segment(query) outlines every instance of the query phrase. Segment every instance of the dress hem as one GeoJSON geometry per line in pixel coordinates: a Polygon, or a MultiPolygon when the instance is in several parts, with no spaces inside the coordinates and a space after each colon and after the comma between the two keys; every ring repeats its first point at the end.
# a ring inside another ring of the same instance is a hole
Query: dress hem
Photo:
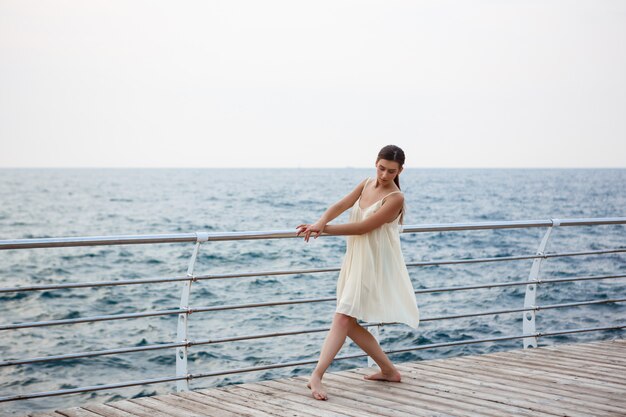
{"type": "Polygon", "coordinates": [[[375,323],[387,324],[396,323],[404,324],[413,329],[416,330],[419,328],[420,321],[418,320],[413,326],[413,322],[410,322],[402,320],[396,320],[388,321],[378,320],[366,319],[360,315],[356,315],[353,313],[342,311],[338,308],[334,312],[350,316],[362,321],[366,322],[375,323]]]}

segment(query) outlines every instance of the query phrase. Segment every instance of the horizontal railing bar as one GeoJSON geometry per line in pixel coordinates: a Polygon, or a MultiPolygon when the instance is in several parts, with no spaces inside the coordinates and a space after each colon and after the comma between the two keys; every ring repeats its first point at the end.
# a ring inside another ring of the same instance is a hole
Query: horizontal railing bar
{"type": "Polygon", "coordinates": [[[556,224],[560,226],[575,226],[621,224],[626,223],[626,217],[612,217],[610,218],[588,218],[566,219],[534,220],[508,221],[493,221],[477,223],[473,222],[464,223],[430,224],[413,226],[411,225],[403,227],[403,233],[429,232],[446,231],[458,231],[488,229],[519,228],[542,227],[550,227],[556,224]]]}
{"type": "Polygon", "coordinates": [[[336,297],[328,297],[324,298],[298,299],[257,303],[240,304],[216,306],[199,307],[189,308],[192,313],[196,312],[200,312],[219,311],[243,308],[249,308],[266,307],[283,305],[298,304],[303,304],[315,302],[319,302],[336,301],[336,297]]]}
{"type": "MultiPolygon", "coordinates": [[[[602,304],[626,302],[626,298],[612,298],[614,299],[581,301],[569,303],[553,304],[548,304],[541,306],[524,307],[504,310],[496,310],[484,311],[476,313],[459,314],[448,316],[438,316],[420,319],[421,322],[454,319],[468,317],[487,316],[496,314],[517,313],[525,311],[540,310],[546,310],[554,308],[573,307],[594,304],[602,304]]],[[[277,334],[271,333],[249,337],[245,336],[240,336],[232,338],[210,340],[199,342],[191,342],[189,346],[205,344],[210,344],[253,339],[258,339],[266,337],[289,335],[304,333],[312,333],[330,330],[329,328],[321,328],[301,331],[288,332],[284,334],[277,334]]],[[[363,327],[377,326],[393,324],[400,324],[398,323],[364,323],[363,327]]]]}
{"type": "Polygon", "coordinates": [[[0,250],[23,249],[63,247],[96,246],[117,245],[140,244],[173,243],[196,242],[198,238],[196,233],[180,233],[178,234],[136,235],[95,236],[79,237],[44,238],[24,239],[0,240],[0,250]]]}
{"type": "Polygon", "coordinates": [[[32,358],[20,360],[12,360],[0,362],[0,367],[7,366],[11,366],[28,364],[73,359],[102,356],[108,355],[138,352],[181,347],[187,346],[189,342],[178,342],[176,343],[168,343],[155,345],[151,345],[127,348],[122,348],[94,351],[76,353],[32,358]]]}
{"type": "Polygon", "coordinates": [[[561,257],[572,256],[591,255],[611,253],[615,253],[626,252],[626,249],[620,248],[622,249],[611,249],[605,250],[585,251],[569,252],[555,253],[548,253],[541,256],[536,257],[550,258],[561,257]]]}
{"type": "Polygon", "coordinates": [[[470,259],[448,260],[433,261],[413,262],[406,263],[406,267],[413,266],[425,266],[438,265],[461,264],[472,263],[495,262],[518,260],[525,260],[539,258],[548,258],[585,255],[592,255],[612,253],[626,252],[626,249],[611,249],[607,250],[599,250],[593,251],[573,252],[551,253],[541,255],[537,254],[533,255],[524,255],[501,257],[478,258],[470,259]]]}
{"type": "Polygon", "coordinates": [[[72,324],[88,322],[92,322],[116,320],[156,316],[170,315],[188,313],[188,310],[184,309],[176,309],[174,310],[166,310],[125,314],[101,316],[95,316],[72,319],[66,319],[50,321],[20,323],[8,325],[0,325],[0,331],[24,328],[39,327],[44,327],[57,325],[72,324]]]}
{"type": "Polygon", "coordinates": [[[530,281],[526,280],[522,281],[512,281],[500,283],[494,283],[448,287],[434,287],[415,291],[416,294],[421,294],[433,292],[442,292],[457,291],[473,289],[480,289],[496,287],[502,287],[522,285],[527,285],[533,283],[541,284],[542,283],[552,283],[572,281],[592,280],[611,279],[625,278],[626,274],[621,274],[619,275],[598,276],[576,277],[565,278],[552,280],[550,279],[540,279],[536,281],[530,281]]]}
{"type": "Polygon", "coordinates": [[[619,275],[598,276],[576,277],[563,278],[547,279],[543,279],[539,278],[536,282],[541,284],[548,283],[572,282],[577,281],[593,280],[610,279],[617,279],[626,277],[626,274],[621,274],[619,275]]]}
{"type": "MultiPolygon", "coordinates": [[[[0,397],[0,402],[4,402],[71,394],[83,392],[88,392],[133,386],[176,381],[185,379],[189,380],[201,378],[227,375],[231,374],[306,365],[316,364],[319,360],[296,361],[252,367],[206,373],[190,374],[186,376],[149,379],[151,380],[129,381],[123,383],[102,385],[44,392],[0,397]]],[[[402,353],[407,351],[422,350],[443,347],[518,339],[530,337],[542,337],[566,334],[596,331],[617,330],[626,328],[626,325],[617,325],[604,327],[571,329],[553,332],[539,332],[528,334],[479,339],[465,340],[424,345],[414,346],[406,348],[394,350],[384,350],[386,354],[402,353]]],[[[362,352],[361,354],[346,355],[335,357],[335,360],[341,360],[358,358],[369,356],[362,352]]]]}
{"type": "MultiPolygon", "coordinates": [[[[262,303],[256,303],[200,307],[184,309],[166,310],[103,316],[95,316],[72,319],[67,319],[37,322],[30,322],[0,325],[0,331],[26,328],[41,327],[89,322],[108,321],[156,316],[171,315],[185,313],[191,314],[197,312],[221,311],[234,309],[263,307],[284,305],[305,304],[316,302],[321,302],[336,301],[336,297],[277,301],[262,303]]],[[[417,294],[475,289],[500,287],[522,285],[560,282],[586,280],[617,278],[624,278],[626,275],[615,275],[613,276],[578,277],[549,280],[527,281],[517,281],[501,283],[493,283],[477,285],[450,287],[441,287],[413,291],[417,294]]]]}
{"type": "Polygon", "coordinates": [[[323,302],[336,300],[336,297],[328,297],[330,298],[308,299],[290,300],[259,303],[212,306],[181,309],[166,310],[114,315],[84,317],[82,318],[35,322],[20,323],[4,325],[0,325],[0,331],[36,327],[45,327],[49,326],[90,322],[118,320],[125,319],[158,316],[200,312],[218,311],[245,308],[249,308],[296,304],[302,304],[314,302],[323,302]]]}
{"type": "Polygon", "coordinates": [[[30,399],[47,397],[65,395],[77,393],[98,391],[102,390],[122,388],[133,386],[144,385],[158,383],[171,382],[186,379],[190,376],[181,376],[179,377],[170,377],[158,378],[136,381],[129,381],[121,383],[113,384],[100,385],[76,388],[34,393],[0,397],[0,403],[5,402],[30,399]]]}
{"type": "MultiPolygon", "coordinates": [[[[340,267],[332,267],[328,268],[323,268],[291,270],[264,271],[240,273],[215,274],[173,277],[139,279],[110,281],[95,281],[83,283],[49,284],[29,286],[0,288],[0,293],[35,291],[59,289],[84,288],[144,284],[155,283],[210,280],[217,279],[249,277],[303,274],[325,272],[335,272],[340,271],[340,267]]],[[[415,262],[406,263],[406,267],[472,263],[494,262],[540,258],[551,258],[565,256],[590,255],[626,252],[626,249],[613,249],[609,250],[603,250],[580,252],[571,252],[537,255],[528,255],[504,257],[477,258],[471,259],[415,262]]]]}
{"type": "Polygon", "coordinates": [[[269,271],[242,273],[201,275],[173,277],[138,279],[128,280],[106,281],[95,281],[83,283],[74,283],[50,285],[44,285],[0,288],[0,293],[59,289],[92,287],[130,285],[154,283],[190,281],[196,281],[225,278],[248,277],[282,275],[340,271],[339,267],[335,268],[325,268],[279,271],[269,271]]]}
{"type": "MultiPolygon", "coordinates": [[[[592,255],[626,252],[626,248],[622,249],[613,249],[578,252],[568,252],[538,255],[525,255],[501,257],[495,257],[464,259],[443,260],[410,262],[406,263],[406,267],[423,266],[428,266],[454,264],[494,262],[510,261],[515,260],[525,260],[539,258],[547,258],[565,256],[592,255]]],[[[215,274],[197,275],[193,278],[198,281],[203,280],[223,279],[246,277],[272,276],[277,275],[304,274],[323,272],[336,272],[340,271],[340,267],[292,270],[265,271],[238,273],[215,274]]]]}
{"type": "MultiPolygon", "coordinates": [[[[211,339],[196,341],[192,341],[154,345],[143,346],[139,347],[114,349],[98,351],[85,352],[74,354],[68,354],[34,358],[19,360],[13,360],[0,362],[0,366],[9,366],[60,360],[109,355],[113,354],[130,353],[141,351],[164,349],[180,347],[185,346],[189,347],[199,345],[213,344],[237,341],[251,340],[255,339],[304,334],[310,333],[321,332],[330,330],[329,326],[321,328],[303,329],[290,331],[241,336],[217,339],[211,339]]],[[[364,323],[363,327],[377,326],[379,323],[364,323]]]]}
{"type": "Polygon", "coordinates": [[[142,279],[111,281],[96,281],[81,283],[53,284],[36,285],[30,286],[12,287],[0,288],[0,293],[34,291],[77,288],[105,287],[108,286],[135,285],[152,283],[175,282],[194,280],[194,277],[184,276],[178,277],[150,278],[142,279]]]}
{"type": "Polygon", "coordinates": [[[397,353],[402,353],[415,350],[422,350],[434,347],[441,347],[454,346],[487,342],[491,342],[505,340],[511,340],[532,337],[541,337],[577,333],[596,331],[617,330],[626,328],[626,325],[619,325],[615,326],[610,326],[591,328],[585,328],[571,329],[553,332],[535,332],[534,334],[510,336],[505,336],[493,338],[483,339],[465,340],[453,342],[448,342],[437,344],[418,346],[386,351],[385,352],[390,354],[397,353]]]}
{"type": "MultiPolygon", "coordinates": [[[[210,339],[195,341],[180,342],[129,348],[125,348],[60,355],[19,360],[13,360],[0,362],[0,367],[70,359],[126,353],[131,353],[142,351],[173,348],[185,346],[190,347],[209,344],[214,344],[274,337],[321,332],[331,330],[327,326],[322,328],[302,329],[290,331],[239,336],[217,339],[210,339]]],[[[437,316],[429,318],[421,318],[421,322],[445,320],[460,318],[472,317],[540,310],[587,305],[626,302],[626,298],[620,299],[595,300],[521,308],[502,310],[494,310],[483,312],[446,316],[437,316]]],[[[369,327],[383,325],[401,324],[399,323],[363,323],[361,327],[369,327]]]]}
{"type": "Polygon", "coordinates": [[[536,311],[550,309],[569,307],[588,305],[599,304],[626,302],[626,298],[619,298],[617,299],[594,300],[578,302],[555,304],[550,305],[526,307],[502,310],[495,310],[484,312],[472,313],[457,315],[443,316],[421,319],[422,322],[461,318],[483,316],[490,315],[531,311],[536,311]]]}
{"type": "Polygon", "coordinates": [[[195,279],[199,281],[203,280],[226,279],[230,278],[253,277],[265,276],[288,275],[305,274],[316,273],[335,272],[340,271],[340,267],[327,267],[325,268],[313,268],[307,269],[285,270],[264,271],[254,272],[233,273],[217,274],[204,274],[196,275],[195,279]]]}
{"type": "MultiPolygon", "coordinates": [[[[228,232],[139,235],[76,237],[0,240],[0,250],[82,246],[123,245],[134,244],[170,243],[193,242],[198,241],[200,234],[209,241],[228,241],[258,239],[291,238],[297,237],[294,230],[271,230],[269,231],[228,232]]],[[[472,230],[541,227],[550,227],[556,224],[560,226],[580,226],[603,225],[626,224],[626,217],[608,217],[606,218],[584,218],[562,219],[477,222],[413,225],[404,225],[402,233],[411,233],[472,230]]],[[[325,232],[322,236],[328,236],[325,232]]]]}

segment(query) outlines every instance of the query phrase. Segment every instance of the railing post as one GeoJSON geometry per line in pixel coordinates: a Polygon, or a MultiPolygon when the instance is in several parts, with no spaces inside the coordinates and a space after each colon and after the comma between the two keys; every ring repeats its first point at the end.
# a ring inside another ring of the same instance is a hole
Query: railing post
{"type": "MultiPolygon", "coordinates": [[[[534,258],[528,279],[529,283],[526,288],[524,304],[524,308],[532,308],[536,306],[536,300],[537,286],[541,281],[539,277],[540,269],[546,257],[534,258]]],[[[536,333],[536,310],[523,311],[523,334],[532,334],[536,333]]],[[[550,237],[554,227],[559,226],[560,222],[558,219],[552,219],[552,225],[548,228],[539,245],[536,255],[543,256],[547,247],[550,237]]],[[[536,348],[538,342],[536,336],[523,338],[523,348],[536,348]]]]}
{"type": "MultiPolygon", "coordinates": [[[[379,334],[381,325],[380,324],[377,326],[372,326],[368,327],[368,331],[372,334],[377,341],[379,341],[379,334]]],[[[368,363],[368,367],[372,367],[376,364],[374,360],[369,356],[367,356],[368,363]]]]}
{"type": "MultiPolygon", "coordinates": [[[[196,242],[188,267],[187,276],[193,279],[185,281],[181,294],[180,305],[180,309],[189,309],[189,298],[194,275],[194,269],[201,242],[208,241],[208,233],[196,233],[197,237],[196,242]]],[[[176,348],[176,376],[188,376],[188,345],[176,348]]],[[[189,312],[179,314],[177,328],[177,342],[188,342],[188,322],[189,312]]],[[[185,391],[189,391],[189,379],[177,380],[177,392],[185,391]]]]}

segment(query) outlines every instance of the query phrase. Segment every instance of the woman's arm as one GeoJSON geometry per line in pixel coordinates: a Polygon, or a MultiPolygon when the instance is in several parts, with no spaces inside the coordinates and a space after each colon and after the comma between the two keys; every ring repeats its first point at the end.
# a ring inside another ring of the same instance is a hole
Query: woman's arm
{"type": "Polygon", "coordinates": [[[317,223],[310,225],[305,224],[298,226],[298,229],[303,228],[296,234],[304,233],[304,238],[307,243],[312,232],[316,232],[315,239],[323,232],[329,235],[359,235],[370,232],[386,223],[393,221],[399,214],[401,208],[403,208],[404,198],[403,194],[395,194],[386,198],[385,203],[380,207],[378,211],[363,221],[336,225],[325,225],[325,227],[320,227],[317,223]]]}
{"type": "Polygon", "coordinates": [[[353,206],[361,194],[364,186],[367,180],[364,180],[356,186],[352,191],[328,208],[316,222],[310,225],[308,224],[301,224],[296,227],[298,230],[297,237],[302,233],[305,233],[304,237],[307,242],[311,233],[316,233],[315,238],[316,238],[324,231],[327,226],[327,223],[333,220],[346,210],[353,206]]]}
{"type": "Polygon", "coordinates": [[[395,194],[386,198],[385,203],[380,207],[378,211],[364,220],[357,222],[335,225],[327,225],[324,229],[324,233],[331,235],[359,235],[367,233],[381,226],[386,223],[393,221],[399,214],[400,209],[403,207],[404,197],[402,194],[395,194]]]}

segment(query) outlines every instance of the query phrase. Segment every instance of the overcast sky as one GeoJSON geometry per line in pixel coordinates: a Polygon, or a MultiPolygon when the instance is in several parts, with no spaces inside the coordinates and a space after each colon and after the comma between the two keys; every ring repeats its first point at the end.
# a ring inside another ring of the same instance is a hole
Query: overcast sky
{"type": "Polygon", "coordinates": [[[451,1],[366,1],[226,0],[222,1],[102,0],[0,0],[0,167],[371,167],[381,146],[394,143],[406,150],[406,167],[626,167],[626,0],[550,1],[471,0],[451,1]]]}

